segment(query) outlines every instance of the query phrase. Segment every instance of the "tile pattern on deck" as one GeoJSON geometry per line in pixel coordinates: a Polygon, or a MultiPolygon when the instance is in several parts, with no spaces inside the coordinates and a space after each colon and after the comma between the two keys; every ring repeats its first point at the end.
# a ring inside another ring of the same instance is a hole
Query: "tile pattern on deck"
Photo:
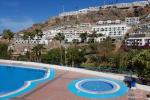
{"type": "MultiPolygon", "coordinates": [[[[67,88],[68,84],[73,80],[81,78],[91,77],[95,77],[95,76],[84,74],[73,72],[58,70],[56,70],[56,77],[52,80],[48,82],[40,84],[39,86],[31,91],[19,97],[17,97],[10,100],[107,100],[105,99],[88,99],[80,97],[77,96],[71,93],[67,88]]],[[[147,100],[145,94],[145,92],[140,90],[135,90],[137,91],[132,91],[126,95],[122,97],[113,99],[106,99],[109,100],[147,100]],[[136,97],[138,98],[133,98],[131,97],[136,97]],[[139,96],[140,95],[142,96],[139,96]]]]}

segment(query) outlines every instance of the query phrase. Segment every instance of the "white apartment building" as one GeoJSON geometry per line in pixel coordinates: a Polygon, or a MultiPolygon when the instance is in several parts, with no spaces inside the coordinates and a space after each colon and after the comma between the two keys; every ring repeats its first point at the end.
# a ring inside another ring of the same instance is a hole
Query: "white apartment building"
{"type": "Polygon", "coordinates": [[[141,1],[137,1],[129,3],[120,3],[108,5],[99,6],[95,7],[91,7],[83,9],[78,10],[76,11],[64,12],[59,14],[60,17],[67,16],[76,15],[81,14],[85,14],[91,11],[99,11],[100,8],[104,8],[102,9],[109,8],[115,8],[113,7],[118,8],[125,8],[140,7],[146,7],[144,6],[149,5],[150,1],[145,1],[147,0],[143,1],[145,0],[141,1]]]}
{"type": "Polygon", "coordinates": [[[150,35],[148,36],[147,36],[144,34],[135,34],[137,35],[129,36],[131,37],[126,40],[126,45],[129,47],[141,47],[146,46],[150,47],[150,35]]]}
{"type": "Polygon", "coordinates": [[[150,12],[147,17],[145,18],[150,18],[150,12]]]}
{"type": "Polygon", "coordinates": [[[48,45],[48,40],[47,40],[43,38],[39,38],[35,37],[34,39],[30,39],[30,38],[26,40],[25,40],[21,38],[14,38],[14,43],[12,44],[18,45],[16,44],[21,45],[28,45],[28,44],[32,45],[41,44],[48,45]]]}
{"type": "Polygon", "coordinates": [[[136,25],[140,23],[140,18],[138,17],[128,17],[125,19],[125,23],[128,25],[136,25]]]}
{"type": "Polygon", "coordinates": [[[71,43],[75,41],[80,42],[81,42],[80,34],[72,34],[68,33],[70,34],[65,34],[65,42],[67,43],[71,43]]]}
{"type": "Polygon", "coordinates": [[[69,16],[74,15],[76,15],[80,13],[77,11],[71,11],[69,12],[64,12],[59,14],[59,17],[69,16]]]}
{"type": "Polygon", "coordinates": [[[49,42],[53,42],[52,41],[57,34],[58,33],[60,33],[60,30],[54,29],[45,29],[47,30],[43,30],[43,37],[42,38],[49,41],[49,42]]]}
{"type": "Polygon", "coordinates": [[[119,23],[121,24],[108,24],[96,25],[92,27],[92,31],[94,31],[98,34],[103,34],[104,36],[113,38],[119,40],[123,38],[127,32],[131,27],[124,23],[119,23]]]}
{"type": "Polygon", "coordinates": [[[81,9],[76,11],[64,12],[59,14],[60,17],[67,16],[75,15],[82,14],[87,14],[88,12],[95,11],[99,11],[99,8],[101,7],[88,7],[90,8],[81,9]]]}
{"type": "Polygon", "coordinates": [[[80,28],[81,27],[87,27],[87,28],[92,26],[91,23],[82,23],[76,26],[80,28]]]}
{"type": "Polygon", "coordinates": [[[120,20],[109,20],[105,21],[99,21],[96,23],[97,25],[110,24],[121,24],[122,21],[120,20]]]}
{"type": "Polygon", "coordinates": [[[93,40],[96,42],[100,42],[99,43],[105,40],[106,40],[107,37],[103,36],[101,37],[97,37],[93,40]]]}
{"type": "Polygon", "coordinates": [[[134,8],[135,7],[137,6],[138,7],[146,7],[144,6],[149,5],[149,1],[147,0],[143,1],[136,1],[132,3],[134,8]]]}
{"type": "Polygon", "coordinates": [[[122,8],[131,8],[132,7],[132,3],[120,3],[115,5],[116,7],[121,9],[122,8]]]}
{"type": "Polygon", "coordinates": [[[100,6],[96,7],[90,7],[89,6],[88,11],[99,11],[100,7],[100,6]]]}
{"type": "Polygon", "coordinates": [[[147,23],[146,23],[138,25],[138,29],[140,29],[141,31],[144,30],[142,31],[146,30],[150,30],[150,22],[149,22],[147,23]]]}
{"type": "Polygon", "coordinates": [[[142,0],[144,1],[137,1],[129,3],[120,3],[108,5],[106,5],[103,6],[101,7],[105,9],[106,8],[115,8],[113,7],[120,8],[126,8],[139,7],[145,7],[145,6],[150,4],[148,3],[150,2],[146,1],[142,0]]]}
{"type": "Polygon", "coordinates": [[[116,3],[118,4],[106,5],[102,6],[103,9],[108,8],[131,8],[133,6],[132,3],[116,3]]]}
{"type": "Polygon", "coordinates": [[[78,40],[76,41],[81,42],[80,34],[84,33],[88,33],[89,34],[91,32],[91,28],[83,27],[80,27],[76,28],[69,28],[60,30],[61,33],[64,33],[65,37],[65,41],[68,42],[73,42],[73,40],[78,40]]]}
{"type": "Polygon", "coordinates": [[[93,26],[89,23],[80,23],[82,24],[74,25],[67,25],[54,27],[43,29],[43,34],[44,34],[42,38],[44,41],[44,39],[50,42],[52,41],[57,34],[58,33],[63,33],[65,36],[65,40],[68,42],[73,42],[74,39],[78,40],[79,42],[81,41],[80,36],[81,33],[90,33],[92,28],[91,26],[93,26]]]}

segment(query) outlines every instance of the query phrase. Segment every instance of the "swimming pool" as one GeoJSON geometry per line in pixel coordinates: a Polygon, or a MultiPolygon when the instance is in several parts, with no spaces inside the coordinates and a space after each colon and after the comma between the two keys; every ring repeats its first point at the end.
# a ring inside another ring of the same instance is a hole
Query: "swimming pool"
{"type": "Polygon", "coordinates": [[[68,86],[68,89],[73,93],[78,96],[79,96],[87,98],[96,98],[94,99],[101,98],[101,99],[114,98],[119,97],[125,95],[128,91],[128,89],[126,85],[122,82],[117,80],[105,78],[82,78],[84,79],[75,80],[71,82],[68,86]]]}
{"type": "Polygon", "coordinates": [[[102,93],[103,92],[112,90],[114,87],[112,84],[102,81],[98,80],[93,81],[93,80],[89,81],[84,81],[84,82],[79,84],[80,90],[82,87],[82,89],[90,92],[91,93],[102,93]]]}
{"type": "Polygon", "coordinates": [[[17,66],[2,64],[0,64],[0,100],[4,100],[14,97],[18,96],[31,90],[35,87],[40,83],[44,81],[46,81],[50,80],[54,78],[55,73],[53,69],[34,68],[34,67],[17,66]]]}

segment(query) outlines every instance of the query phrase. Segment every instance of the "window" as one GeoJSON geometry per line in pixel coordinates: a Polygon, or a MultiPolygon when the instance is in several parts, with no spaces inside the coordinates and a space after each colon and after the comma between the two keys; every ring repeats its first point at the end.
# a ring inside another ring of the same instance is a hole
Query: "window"
{"type": "Polygon", "coordinates": [[[102,29],[101,27],[101,31],[104,31],[103,27],[102,29]]]}

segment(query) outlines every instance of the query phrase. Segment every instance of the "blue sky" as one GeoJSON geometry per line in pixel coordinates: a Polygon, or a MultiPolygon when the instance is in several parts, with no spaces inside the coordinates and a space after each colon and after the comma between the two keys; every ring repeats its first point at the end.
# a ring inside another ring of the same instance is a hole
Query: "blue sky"
{"type": "MultiPolygon", "coordinates": [[[[14,32],[19,31],[23,29],[31,26],[32,24],[45,21],[49,18],[53,16],[55,16],[59,14],[62,10],[62,9],[64,5],[65,11],[69,11],[78,9],[85,8],[91,6],[97,6],[102,5],[104,0],[0,0],[0,31],[1,33],[3,29],[10,29],[14,31],[14,32]]],[[[113,1],[122,2],[128,2],[137,1],[135,0],[115,0],[113,1]]],[[[111,0],[105,0],[107,4],[108,3],[114,2],[111,0]]]]}

